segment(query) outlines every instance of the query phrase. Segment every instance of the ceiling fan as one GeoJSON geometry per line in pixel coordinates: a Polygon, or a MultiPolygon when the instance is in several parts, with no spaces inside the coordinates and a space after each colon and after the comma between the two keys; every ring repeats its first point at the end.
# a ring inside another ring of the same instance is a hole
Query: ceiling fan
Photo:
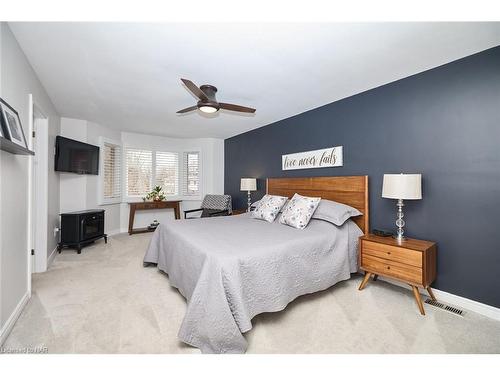
{"type": "Polygon", "coordinates": [[[257,109],[233,104],[218,102],[215,97],[217,90],[216,86],[208,85],[196,86],[192,81],[181,78],[181,80],[186,86],[199,100],[196,105],[177,111],[177,113],[184,113],[198,109],[205,113],[215,113],[220,109],[224,109],[233,111],[249,113],[254,113],[257,109]]]}

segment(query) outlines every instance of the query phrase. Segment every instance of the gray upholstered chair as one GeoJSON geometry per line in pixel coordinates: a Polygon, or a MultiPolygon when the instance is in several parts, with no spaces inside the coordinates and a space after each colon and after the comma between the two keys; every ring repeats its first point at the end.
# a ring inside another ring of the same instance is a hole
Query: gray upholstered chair
{"type": "Polygon", "coordinates": [[[226,216],[231,215],[232,211],[232,201],[230,195],[213,195],[207,194],[204,198],[200,209],[185,210],[184,213],[185,219],[198,218],[196,217],[187,217],[187,214],[190,213],[201,211],[201,217],[226,216]]]}

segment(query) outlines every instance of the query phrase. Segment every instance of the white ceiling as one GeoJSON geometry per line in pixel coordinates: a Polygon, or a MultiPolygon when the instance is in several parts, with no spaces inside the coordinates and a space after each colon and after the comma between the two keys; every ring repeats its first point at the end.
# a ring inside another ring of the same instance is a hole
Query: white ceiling
{"type": "Polygon", "coordinates": [[[209,137],[226,138],[443,64],[500,44],[500,23],[368,23],[272,24],[88,23],[9,23],[11,28],[61,116],[85,119],[120,130],[178,137],[209,137]],[[198,111],[182,115],[175,114],[177,110],[193,105],[197,102],[180,81],[180,77],[190,79],[198,85],[211,84],[218,88],[217,100],[257,108],[256,114],[244,115],[223,110],[212,116],[202,114],[198,111]]]}

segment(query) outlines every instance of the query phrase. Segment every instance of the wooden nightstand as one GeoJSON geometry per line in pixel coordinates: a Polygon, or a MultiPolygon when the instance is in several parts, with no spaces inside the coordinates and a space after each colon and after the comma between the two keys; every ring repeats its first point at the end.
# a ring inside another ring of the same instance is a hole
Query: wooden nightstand
{"type": "Polygon", "coordinates": [[[360,237],[359,245],[359,260],[360,268],[366,272],[363,280],[359,287],[359,291],[364,288],[373,274],[375,279],[380,275],[395,279],[409,284],[412,288],[417,304],[422,315],[426,314],[417,288],[421,287],[426,289],[433,300],[436,300],[430,287],[436,276],[436,244],[432,242],[408,238],[400,242],[391,237],[381,237],[370,234],[360,237]]]}

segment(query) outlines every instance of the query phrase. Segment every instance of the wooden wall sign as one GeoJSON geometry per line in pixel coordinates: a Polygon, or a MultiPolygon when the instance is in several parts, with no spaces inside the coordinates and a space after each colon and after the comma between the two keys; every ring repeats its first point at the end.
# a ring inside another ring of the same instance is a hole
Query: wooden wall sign
{"type": "Polygon", "coordinates": [[[336,167],[343,166],[343,146],[336,146],[334,147],[310,151],[291,154],[282,155],[282,170],[308,169],[313,168],[336,167]]]}

